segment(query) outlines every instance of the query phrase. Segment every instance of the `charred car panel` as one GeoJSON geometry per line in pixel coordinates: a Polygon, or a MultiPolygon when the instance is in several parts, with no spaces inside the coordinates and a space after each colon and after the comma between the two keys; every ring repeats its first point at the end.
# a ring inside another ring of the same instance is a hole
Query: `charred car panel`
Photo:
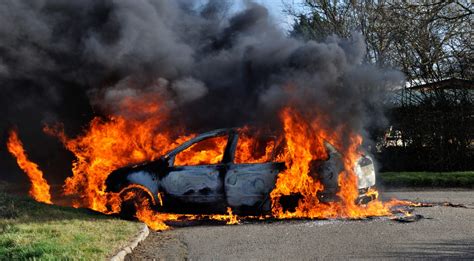
{"type": "Polygon", "coordinates": [[[277,176],[284,168],[284,163],[263,163],[261,164],[232,164],[227,172],[225,182],[225,188],[227,204],[233,209],[238,209],[241,215],[243,212],[248,213],[252,212],[263,213],[270,211],[271,207],[269,196],[270,192],[274,189],[277,176]]]}
{"type": "Polygon", "coordinates": [[[221,201],[224,199],[223,181],[219,174],[219,166],[210,166],[186,166],[170,170],[168,174],[160,180],[160,188],[168,195],[177,198],[186,200],[191,203],[211,203],[221,201]]]}

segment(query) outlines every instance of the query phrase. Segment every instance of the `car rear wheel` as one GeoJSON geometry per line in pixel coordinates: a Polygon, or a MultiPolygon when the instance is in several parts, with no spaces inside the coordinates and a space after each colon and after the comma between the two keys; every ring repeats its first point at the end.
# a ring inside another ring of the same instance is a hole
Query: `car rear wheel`
{"type": "Polygon", "coordinates": [[[153,198],[150,192],[144,188],[135,186],[124,189],[120,192],[121,204],[121,210],[119,213],[120,217],[129,220],[136,220],[136,213],[139,208],[147,206],[153,207],[154,203],[153,198]]]}

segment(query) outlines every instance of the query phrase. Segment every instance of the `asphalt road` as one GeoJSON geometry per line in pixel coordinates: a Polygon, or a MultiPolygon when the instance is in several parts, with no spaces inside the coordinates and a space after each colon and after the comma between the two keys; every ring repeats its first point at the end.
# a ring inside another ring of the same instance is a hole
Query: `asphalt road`
{"type": "Polygon", "coordinates": [[[316,221],[294,221],[262,222],[229,226],[199,226],[176,228],[170,231],[152,233],[146,241],[137,247],[133,254],[127,257],[128,260],[156,259],[177,260],[187,259],[194,260],[257,260],[302,260],[385,259],[463,259],[474,260],[474,190],[469,191],[427,191],[385,192],[383,196],[427,202],[448,202],[458,204],[464,204],[467,208],[447,206],[416,208],[414,213],[424,215],[423,219],[409,223],[403,223],[384,218],[359,221],[324,220],[316,221]]]}

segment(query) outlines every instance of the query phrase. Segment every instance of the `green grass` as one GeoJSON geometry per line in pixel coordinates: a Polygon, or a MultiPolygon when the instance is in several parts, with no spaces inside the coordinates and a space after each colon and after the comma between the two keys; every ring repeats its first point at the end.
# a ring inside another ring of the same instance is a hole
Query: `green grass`
{"type": "Polygon", "coordinates": [[[429,187],[448,188],[452,187],[469,188],[474,188],[474,171],[466,171],[462,172],[387,172],[378,174],[378,181],[381,185],[389,187],[429,187]]]}
{"type": "Polygon", "coordinates": [[[112,255],[135,235],[141,227],[140,223],[121,220],[88,210],[49,205],[35,202],[31,198],[15,196],[5,193],[0,183],[0,260],[55,260],[59,259],[90,260],[103,260],[112,255]]]}

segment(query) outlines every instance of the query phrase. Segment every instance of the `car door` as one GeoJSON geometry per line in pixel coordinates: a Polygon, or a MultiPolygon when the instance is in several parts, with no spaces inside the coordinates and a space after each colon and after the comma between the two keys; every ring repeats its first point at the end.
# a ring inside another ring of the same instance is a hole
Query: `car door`
{"type": "MultiPolygon", "coordinates": [[[[235,162],[235,158],[234,156],[232,162],[229,166],[225,179],[225,188],[227,204],[237,213],[244,214],[259,214],[267,212],[271,210],[271,203],[269,194],[275,186],[277,175],[285,168],[284,163],[280,162],[261,162],[257,163],[247,162],[235,162]]],[[[233,150],[238,150],[231,154],[233,155],[238,154],[240,146],[234,146],[233,150]]]]}
{"type": "Polygon", "coordinates": [[[178,209],[182,208],[189,212],[223,211],[226,205],[223,181],[227,170],[225,162],[228,153],[227,149],[230,137],[228,130],[219,130],[203,134],[185,143],[170,153],[166,157],[170,166],[169,173],[160,180],[160,188],[166,195],[167,205],[175,205],[171,207],[178,209]]]}

